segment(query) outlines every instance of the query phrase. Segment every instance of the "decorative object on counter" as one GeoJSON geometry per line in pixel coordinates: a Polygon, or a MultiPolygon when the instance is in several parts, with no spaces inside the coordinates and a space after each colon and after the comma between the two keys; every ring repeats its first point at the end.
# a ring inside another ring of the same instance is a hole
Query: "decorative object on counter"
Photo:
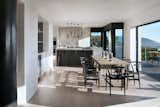
{"type": "Polygon", "coordinates": [[[110,51],[108,55],[109,57],[110,62],[111,61],[113,57],[113,53],[111,52],[110,51]]]}
{"type": "Polygon", "coordinates": [[[109,52],[105,50],[103,51],[102,52],[102,57],[105,59],[109,59],[109,52]]]}
{"type": "Polygon", "coordinates": [[[102,56],[103,49],[101,48],[103,47],[91,47],[91,48],[93,51],[93,56],[98,57],[102,56]]]}
{"type": "Polygon", "coordinates": [[[103,53],[103,57],[104,59],[108,59],[107,55],[108,57],[108,52],[106,51],[101,52],[103,53]]]}

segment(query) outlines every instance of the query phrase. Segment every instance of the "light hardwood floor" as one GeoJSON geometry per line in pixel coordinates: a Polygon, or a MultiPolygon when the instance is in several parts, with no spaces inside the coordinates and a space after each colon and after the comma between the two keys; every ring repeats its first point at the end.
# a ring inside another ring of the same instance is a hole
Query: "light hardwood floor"
{"type": "MultiPolygon", "coordinates": [[[[44,77],[42,78],[40,84],[39,82],[38,90],[29,103],[39,105],[53,107],[102,107],[111,105],[120,104],[131,102],[141,101],[143,100],[156,98],[160,96],[160,82],[157,81],[143,74],[141,74],[141,89],[138,88],[138,84],[137,82],[134,86],[133,82],[129,82],[129,87],[126,92],[126,96],[123,95],[123,90],[122,92],[120,88],[112,88],[112,96],[109,96],[109,91],[108,89],[107,91],[105,87],[100,87],[99,89],[95,83],[91,81],[85,89],[83,82],[82,68],[68,67],[55,67],[55,70],[48,74],[44,77]]],[[[105,85],[103,74],[106,71],[101,71],[101,86],[105,85]]],[[[121,82],[115,81],[115,84],[119,84],[121,82]]]]}

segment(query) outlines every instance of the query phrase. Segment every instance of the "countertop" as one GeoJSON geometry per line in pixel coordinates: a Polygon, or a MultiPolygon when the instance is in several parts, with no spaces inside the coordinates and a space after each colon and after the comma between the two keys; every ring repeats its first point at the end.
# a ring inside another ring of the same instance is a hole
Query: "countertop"
{"type": "Polygon", "coordinates": [[[93,50],[90,48],[56,48],[56,50],[93,50]]]}

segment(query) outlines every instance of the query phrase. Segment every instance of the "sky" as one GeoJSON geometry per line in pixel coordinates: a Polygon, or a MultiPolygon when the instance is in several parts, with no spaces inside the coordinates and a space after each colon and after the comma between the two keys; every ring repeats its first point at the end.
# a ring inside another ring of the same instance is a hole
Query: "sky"
{"type": "Polygon", "coordinates": [[[147,25],[140,27],[140,30],[141,36],[155,41],[160,43],[160,22],[156,22],[158,23],[155,23],[147,25]]]}
{"type": "Polygon", "coordinates": [[[122,29],[116,29],[116,36],[122,36],[122,29]]]}
{"type": "Polygon", "coordinates": [[[101,36],[101,32],[91,32],[91,36],[101,36]]]}

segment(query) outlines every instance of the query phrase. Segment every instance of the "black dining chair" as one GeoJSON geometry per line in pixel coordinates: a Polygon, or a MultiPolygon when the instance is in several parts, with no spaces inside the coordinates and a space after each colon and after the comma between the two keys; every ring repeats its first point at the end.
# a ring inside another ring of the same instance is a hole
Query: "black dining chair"
{"type": "Polygon", "coordinates": [[[140,70],[139,69],[141,62],[131,61],[129,61],[127,67],[126,71],[127,83],[127,88],[128,86],[128,82],[132,80],[134,81],[134,85],[136,80],[137,81],[139,82],[139,89],[140,87],[140,70]]]}
{"type": "MultiPolygon", "coordinates": [[[[126,77],[124,72],[123,74],[123,70],[126,68],[122,66],[110,66],[107,70],[105,81],[106,81],[106,84],[109,84],[110,92],[110,96],[111,94],[111,87],[115,87],[114,86],[112,82],[112,80],[121,80],[121,87],[120,85],[122,91],[122,88],[124,88],[124,96],[126,92],[125,85],[125,81],[126,77]]],[[[106,86],[107,88],[107,85],[106,86]]]]}
{"type": "Polygon", "coordinates": [[[83,57],[80,58],[83,69],[84,80],[84,84],[86,88],[87,82],[89,80],[96,81],[97,84],[98,82],[98,88],[100,84],[99,75],[99,74],[96,67],[92,65],[91,67],[91,64],[87,61],[90,59],[86,58],[81,58],[83,57]]]}

